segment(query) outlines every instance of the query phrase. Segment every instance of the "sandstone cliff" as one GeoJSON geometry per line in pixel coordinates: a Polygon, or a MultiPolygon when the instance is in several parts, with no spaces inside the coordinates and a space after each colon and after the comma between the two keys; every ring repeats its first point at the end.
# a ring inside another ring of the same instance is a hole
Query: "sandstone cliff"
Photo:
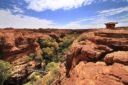
{"type": "Polygon", "coordinates": [[[0,58],[6,59],[7,57],[11,57],[18,56],[16,57],[26,55],[32,52],[36,51],[40,51],[40,48],[36,41],[36,39],[41,38],[39,37],[43,38],[42,37],[48,38],[52,38],[50,36],[45,34],[39,33],[35,33],[31,31],[27,31],[25,30],[21,31],[11,30],[4,30],[0,31],[0,58]]]}
{"type": "Polygon", "coordinates": [[[34,59],[33,58],[32,56],[31,58],[29,57],[32,53],[35,57],[35,54],[33,53],[37,53],[41,55],[42,53],[41,49],[40,48],[40,47],[36,41],[39,38],[51,38],[50,36],[46,34],[38,33],[32,31],[20,30],[22,31],[11,29],[7,29],[5,30],[1,30],[0,33],[0,59],[2,59],[6,61],[11,63],[12,65],[11,73],[12,75],[5,83],[4,85],[14,85],[18,84],[22,85],[25,81],[26,79],[27,81],[27,76],[31,74],[33,72],[26,70],[26,68],[33,69],[41,68],[41,62],[34,59]]]}
{"type": "Polygon", "coordinates": [[[66,78],[60,83],[63,85],[128,85],[128,44],[128,30],[108,30],[102,29],[104,30],[99,30],[94,32],[84,33],[77,38],[74,42],[70,50],[66,56],[66,67],[67,71],[66,72],[67,78],[66,78]]]}

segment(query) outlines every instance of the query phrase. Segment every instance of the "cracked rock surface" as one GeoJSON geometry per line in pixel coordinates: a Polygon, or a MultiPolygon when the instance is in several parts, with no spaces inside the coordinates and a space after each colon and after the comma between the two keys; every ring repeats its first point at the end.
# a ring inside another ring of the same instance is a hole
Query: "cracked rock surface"
{"type": "Polygon", "coordinates": [[[101,29],[94,32],[90,32],[81,34],[74,42],[69,52],[67,53],[66,58],[66,73],[67,77],[60,83],[63,85],[128,85],[128,30],[109,30],[105,29],[101,30],[101,29]]]}

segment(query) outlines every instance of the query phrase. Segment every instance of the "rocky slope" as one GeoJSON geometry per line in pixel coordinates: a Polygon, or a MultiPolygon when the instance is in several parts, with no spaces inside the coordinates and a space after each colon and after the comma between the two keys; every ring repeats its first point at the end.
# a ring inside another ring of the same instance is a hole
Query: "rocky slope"
{"type": "MultiPolygon", "coordinates": [[[[29,70],[26,69],[30,69],[34,70],[39,69],[44,69],[45,65],[45,64],[42,59],[43,53],[43,51],[41,47],[40,46],[39,41],[38,43],[36,42],[43,38],[44,39],[52,39],[56,41],[58,43],[51,43],[57,45],[61,42],[62,42],[62,38],[67,34],[71,34],[76,31],[76,32],[80,33],[83,31],[79,30],[69,30],[45,29],[19,29],[8,28],[4,29],[0,29],[0,59],[4,60],[5,61],[10,62],[12,66],[11,69],[11,74],[12,74],[10,78],[4,82],[4,85],[15,85],[17,84],[22,85],[31,80],[27,77],[33,73],[33,72],[29,70]],[[38,57],[39,60],[37,60],[37,58],[34,57],[38,57]]],[[[45,42],[44,44],[46,44],[45,42]]]]}
{"type": "Polygon", "coordinates": [[[10,78],[4,82],[4,85],[14,85],[18,84],[19,85],[24,85],[22,84],[28,81],[28,78],[27,77],[32,73],[34,72],[28,69],[40,69],[41,65],[41,62],[37,61],[36,61],[32,59],[27,56],[23,56],[21,57],[16,59],[11,63],[12,65],[11,74],[12,74],[10,78]]]}
{"type": "Polygon", "coordinates": [[[62,79],[61,85],[128,85],[128,30],[112,30],[102,29],[104,30],[99,30],[94,32],[84,33],[78,37],[78,39],[74,41],[74,42],[70,50],[66,56],[66,66],[67,72],[66,70],[67,79],[66,77],[63,81],[62,79]]]}
{"type": "Polygon", "coordinates": [[[37,53],[41,55],[42,53],[41,49],[40,48],[40,47],[36,41],[39,38],[53,38],[49,36],[50,35],[40,33],[36,33],[32,31],[20,30],[22,31],[17,30],[19,31],[12,29],[7,29],[5,30],[1,30],[0,33],[0,59],[4,60],[11,63],[13,67],[12,67],[11,71],[12,75],[7,81],[6,83],[5,81],[5,85],[14,85],[18,84],[22,85],[25,81],[26,79],[27,81],[27,76],[31,74],[33,72],[26,70],[26,68],[33,69],[41,68],[41,62],[32,58],[37,55],[35,54],[37,53]],[[31,56],[34,56],[30,58],[29,56],[33,55],[31,56]]]}
{"type": "Polygon", "coordinates": [[[37,34],[33,34],[30,32],[26,32],[24,31],[18,32],[14,30],[3,30],[1,31],[0,32],[0,50],[1,58],[5,58],[11,56],[22,56],[28,54],[26,53],[30,53],[34,51],[39,50],[39,47],[37,43],[36,42],[36,38],[45,36],[46,35],[37,34]]]}

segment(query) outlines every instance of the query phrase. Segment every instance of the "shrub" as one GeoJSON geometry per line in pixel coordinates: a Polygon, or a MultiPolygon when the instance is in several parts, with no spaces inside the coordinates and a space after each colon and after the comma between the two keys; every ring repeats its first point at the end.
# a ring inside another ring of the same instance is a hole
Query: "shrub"
{"type": "Polygon", "coordinates": [[[38,52],[35,51],[35,52],[29,54],[28,56],[32,59],[39,60],[37,61],[42,61],[42,55],[38,52]]]}
{"type": "Polygon", "coordinates": [[[50,85],[54,80],[54,76],[51,74],[45,74],[47,75],[43,76],[42,83],[43,81],[43,85],[50,85]]]}
{"type": "Polygon", "coordinates": [[[59,71],[58,70],[58,63],[54,62],[49,63],[46,67],[46,71],[50,71],[53,76],[56,77],[60,77],[61,76],[59,71]]]}
{"type": "Polygon", "coordinates": [[[57,56],[57,54],[59,47],[58,43],[53,39],[38,39],[37,41],[39,44],[42,50],[43,54],[43,60],[47,61],[45,62],[48,63],[55,60],[57,56]]]}
{"type": "Polygon", "coordinates": [[[67,47],[72,44],[72,43],[75,39],[76,38],[72,35],[67,35],[62,39],[62,43],[61,41],[60,46],[62,49],[67,47]]]}
{"type": "Polygon", "coordinates": [[[127,30],[127,28],[125,27],[122,28],[125,30],[127,30]]]}
{"type": "Polygon", "coordinates": [[[42,75],[38,72],[34,72],[30,75],[30,79],[32,83],[33,82],[39,79],[40,79],[40,75],[42,75]]]}
{"type": "Polygon", "coordinates": [[[31,61],[33,59],[31,57],[27,56],[25,57],[20,59],[20,61],[31,61]]]}
{"type": "Polygon", "coordinates": [[[46,71],[49,71],[50,73],[45,75],[44,77],[43,75],[43,79],[42,79],[44,83],[44,84],[51,85],[53,82],[54,81],[59,78],[60,78],[61,75],[59,71],[58,70],[58,63],[52,62],[50,63],[48,63],[46,67],[46,71]]]}
{"type": "Polygon", "coordinates": [[[54,76],[58,78],[62,77],[61,76],[60,72],[58,70],[54,70],[53,73],[54,76]]]}
{"type": "Polygon", "coordinates": [[[63,55],[70,49],[72,43],[75,39],[75,35],[71,34],[67,35],[66,36],[62,38],[62,42],[59,43],[60,48],[59,49],[58,56],[56,60],[56,62],[62,62],[66,59],[62,57],[64,56],[63,55]]]}
{"type": "Polygon", "coordinates": [[[43,54],[43,58],[41,59],[45,60],[46,64],[53,61],[58,62],[63,62],[65,59],[63,57],[64,54],[68,51],[71,46],[72,42],[75,40],[76,36],[79,36],[74,34],[73,34],[69,34],[67,35],[62,38],[62,42],[58,43],[57,43],[55,39],[40,39],[40,37],[37,41],[39,44],[42,50],[43,54]]]}
{"type": "Polygon", "coordinates": [[[34,59],[36,55],[36,52],[32,52],[34,53],[30,53],[29,56],[30,57],[34,59]]]}
{"type": "Polygon", "coordinates": [[[42,61],[43,61],[43,59],[42,55],[38,52],[36,52],[35,60],[42,61]]]}
{"type": "Polygon", "coordinates": [[[33,72],[30,76],[30,81],[23,85],[42,85],[42,83],[41,74],[38,72],[33,72]]]}
{"type": "Polygon", "coordinates": [[[3,85],[4,81],[8,79],[11,75],[10,69],[11,65],[7,62],[0,60],[0,85],[3,85]]]}
{"type": "Polygon", "coordinates": [[[61,56],[57,58],[56,58],[55,62],[64,62],[65,60],[64,56],[63,58],[62,56],[64,55],[61,56]]]}
{"type": "Polygon", "coordinates": [[[37,41],[39,44],[41,48],[49,47],[53,47],[57,49],[59,48],[57,47],[59,47],[57,42],[55,41],[57,40],[51,39],[38,39],[37,41]]]}
{"type": "Polygon", "coordinates": [[[28,32],[25,30],[21,31],[22,34],[24,35],[28,32]]]}
{"type": "Polygon", "coordinates": [[[25,84],[22,85],[43,85],[41,78],[33,82],[30,81],[25,84]]]}
{"type": "Polygon", "coordinates": [[[88,38],[84,36],[83,36],[79,38],[78,42],[83,41],[84,41],[88,38]]]}
{"type": "Polygon", "coordinates": [[[53,76],[52,78],[51,76],[46,82],[47,85],[51,85],[54,80],[53,76]]]}
{"type": "Polygon", "coordinates": [[[50,63],[48,63],[46,67],[46,71],[50,71],[57,70],[58,67],[58,63],[52,62],[50,63]]]}
{"type": "Polygon", "coordinates": [[[51,62],[52,60],[53,62],[56,56],[55,51],[53,47],[45,47],[47,48],[42,48],[43,54],[43,58],[46,62],[47,63],[51,62]]]}

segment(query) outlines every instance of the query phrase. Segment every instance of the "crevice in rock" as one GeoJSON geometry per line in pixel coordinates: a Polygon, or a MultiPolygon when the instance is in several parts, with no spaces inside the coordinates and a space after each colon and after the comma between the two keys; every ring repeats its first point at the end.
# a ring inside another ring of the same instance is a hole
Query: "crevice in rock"
{"type": "Polygon", "coordinates": [[[128,83],[124,82],[123,83],[124,85],[128,85],[128,83]]]}
{"type": "Polygon", "coordinates": [[[108,47],[112,48],[114,51],[128,51],[128,47],[126,46],[127,47],[117,46],[112,45],[108,47]]]}
{"type": "Polygon", "coordinates": [[[118,79],[120,79],[115,81],[121,82],[125,85],[128,85],[128,83],[120,80],[122,79],[122,78],[113,74],[109,74],[109,75],[114,77],[118,79]]]}
{"type": "MultiPolygon", "coordinates": [[[[79,56],[77,55],[81,54],[81,52],[82,48],[80,48],[77,53],[78,54],[74,54],[75,49],[73,52],[71,60],[69,64],[66,64],[66,68],[67,72],[66,70],[66,75],[69,79],[70,76],[69,73],[72,66],[72,62],[75,56],[79,56]]],[[[67,59],[66,61],[68,61],[67,59]]]]}
{"type": "Polygon", "coordinates": [[[113,74],[109,74],[109,75],[119,79],[120,81],[121,79],[122,78],[113,74]]]}

